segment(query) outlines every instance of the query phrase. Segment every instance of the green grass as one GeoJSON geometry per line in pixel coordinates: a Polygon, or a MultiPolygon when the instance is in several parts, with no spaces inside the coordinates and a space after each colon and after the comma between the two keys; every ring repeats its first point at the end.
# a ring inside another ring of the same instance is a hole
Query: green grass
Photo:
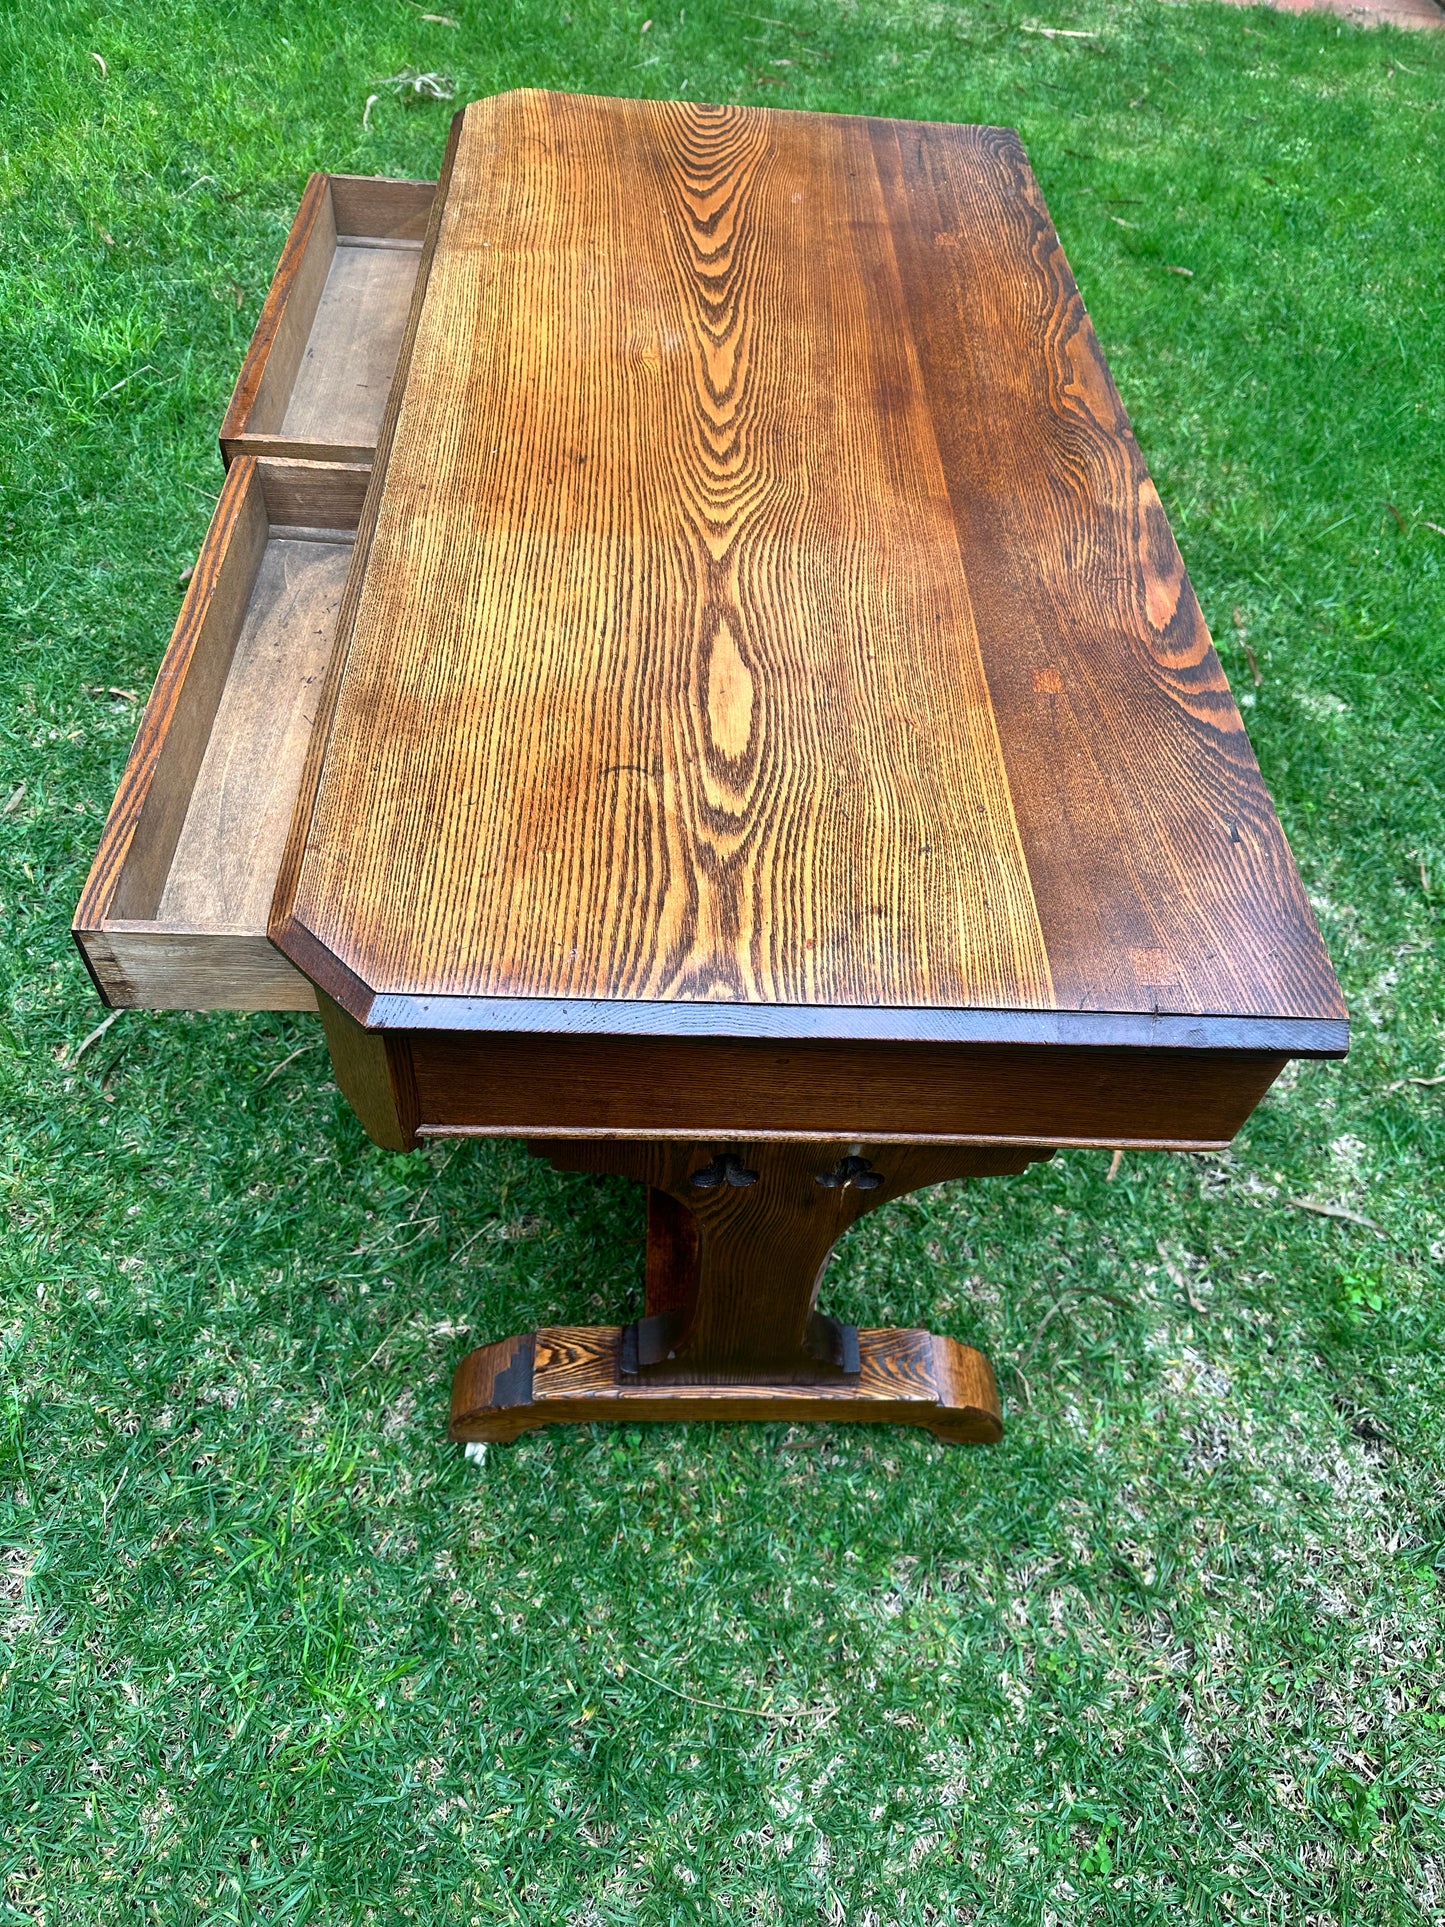
{"type": "Polygon", "coordinates": [[[0,1922],[853,1923],[1439,1921],[1445,1911],[1445,1221],[1439,1188],[1445,1067],[1442,639],[1445,635],[1445,38],[1153,0],[1060,0],[1042,19],[1094,37],[1049,40],[1016,5],[769,0],[770,18],[710,0],[655,11],[574,0],[428,0],[455,28],[394,0],[49,5],[33,0],[0,26],[2,731],[0,1157],[9,1222],[0,1253],[0,1922]],[[326,1082],[314,1023],[301,1017],[125,1015],[73,1066],[99,1014],[65,927],[221,476],[213,436],[307,170],[434,172],[450,111],[380,84],[407,69],[449,74],[461,99],[521,83],[1016,124],[1029,148],[1237,689],[1356,1018],[1351,1059],[1287,1075],[1226,1157],[1196,1159],[1072,1153],[1023,1178],[934,1190],[878,1214],[840,1251],[827,1295],[846,1316],[931,1323],[992,1353],[1011,1409],[1003,1448],[952,1452],[911,1433],[770,1428],[560,1431],[469,1461],[443,1440],[447,1377],[466,1345],[546,1320],[626,1316],[640,1298],[640,1206],[626,1184],[557,1177],[514,1145],[382,1154],[326,1082]],[[1344,1207],[1381,1228],[1302,1212],[1298,1197],[1344,1207]]]}

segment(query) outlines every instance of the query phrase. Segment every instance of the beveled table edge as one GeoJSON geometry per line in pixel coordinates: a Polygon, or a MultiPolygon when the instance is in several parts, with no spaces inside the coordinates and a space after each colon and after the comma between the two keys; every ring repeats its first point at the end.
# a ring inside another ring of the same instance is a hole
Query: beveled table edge
{"type": "Polygon", "coordinates": [[[1279,1053],[1290,1056],[1344,1057],[1350,1044],[1348,1020],[1117,1012],[772,1005],[744,1003],[512,998],[415,997],[376,993],[359,1019],[367,1029],[638,1037],[726,1038],[785,1042],[806,1040],[1063,1046],[1279,1053]]]}
{"type": "Polygon", "coordinates": [[[367,1028],[586,1035],[708,1037],[786,1041],[822,1040],[978,1044],[1022,1044],[1251,1051],[1301,1056],[1343,1057],[1349,1048],[1349,1021],[1093,1011],[772,1005],[745,1003],[428,997],[376,994],[364,1021],[367,1028]]]}
{"type": "Polygon", "coordinates": [[[562,1036],[711,1038],[771,1042],[827,1041],[936,1044],[1061,1046],[1270,1053],[1292,1057],[1343,1058],[1349,1051],[1349,1023],[1345,1014],[1313,1017],[1087,1010],[795,1005],[738,1002],[413,995],[375,990],[345,966],[296,919],[288,916],[272,923],[270,939],[319,988],[366,1030],[390,1032],[515,1033],[562,1036]]]}

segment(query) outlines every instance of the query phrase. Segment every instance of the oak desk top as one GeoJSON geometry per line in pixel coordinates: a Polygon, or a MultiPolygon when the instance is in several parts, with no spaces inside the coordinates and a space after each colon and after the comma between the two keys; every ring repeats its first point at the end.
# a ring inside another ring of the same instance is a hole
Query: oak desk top
{"type": "Polygon", "coordinates": [[[1337,1053],[1347,1036],[1339,991],[1182,561],[1017,137],[1007,130],[518,92],[471,105],[454,126],[271,923],[271,939],[342,1009],[375,1028],[1127,1043],[1337,1053]]]}
{"type": "Polygon", "coordinates": [[[476,103],[456,119],[438,186],[318,175],[308,184],[222,430],[229,472],[76,915],[76,937],[107,1000],[160,1008],[318,1008],[337,1083],[376,1142],[402,1151],[431,1136],[517,1136],[563,1171],[623,1174],[647,1187],[644,1303],[628,1325],[546,1327],[481,1344],[456,1366],[451,1436],[500,1441],[549,1423],[714,1418],[910,1423],[955,1441],[999,1439],[1003,1408],[986,1358],[947,1333],[848,1325],[817,1306],[830,1251],[863,1215],[932,1184],[1018,1173],[1063,1146],[1193,1150],[1227,1144],[1292,1055],[1342,1055],[1348,1031],[1338,989],[1181,560],[1016,136],[1004,130],[526,93],[476,103]]]}

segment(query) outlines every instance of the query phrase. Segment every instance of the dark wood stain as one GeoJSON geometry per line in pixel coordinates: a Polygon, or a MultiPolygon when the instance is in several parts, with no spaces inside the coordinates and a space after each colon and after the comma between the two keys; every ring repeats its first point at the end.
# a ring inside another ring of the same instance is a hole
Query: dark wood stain
{"type": "Polygon", "coordinates": [[[552,1327],[476,1349],[460,1362],[453,1380],[450,1435],[454,1440],[509,1441],[530,1430],[558,1423],[718,1421],[759,1421],[895,1423],[921,1427],[950,1443],[996,1443],[1002,1435],[1002,1414],[992,1369],[982,1354],[947,1337],[898,1328],[860,1330],[861,1372],[853,1384],[800,1386],[726,1383],[681,1387],[628,1384],[618,1372],[623,1333],[618,1327],[552,1327]]]}
{"type": "Polygon", "coordinates": [[[666,1357],[653,1360],[653,1382],[718,1382],[719,1374],[757,1385],[768,1375],[793,1383],[846,1376],[825,1336],[818,1343],[816,1301],[824,1267],[837,1240],[866,1213],[922,1187],[954,1179],[1019,1172],[1053,1153],[1015,1146],[1005,1150],[854,1143],[787,1143],[737,1141],[721,1153],[709,1143],[665,1142],[533,1141],[528,1148],[564,1169],[616,1173],[638,1179],[692,1221],[691,1237],[681,1236],[675,1212],[667,1217],[673,1274],[666,1280],[668,1304],[654,1304],[649,1265],[649,1322],[666,1331],[666,1357]],[[849,1158],[872,1167],[878,1180],[869,1187],[833,1182],[838,1165],[849,1158]],[[722,1182],[699,1189],[698,1178],[724,1160],[746,1175],[747,1183],[722,1182]]]}
{"type": "Polygon", "coordinates": [[[911,1046],[860,1042],[773,1044],[734,1040],[396,1033],[387,1042],[407,1050],[422,1134],[627,1135],[694,1138],[831,1137],[1018,1141],[1192,1148],[1230,1140],[1287,1061],[1278,1053],[911,1046]]]}
{"type": "Polygon", "coordinates": [[[1016,137],[1003,131],[524,93],[473,104],[454,129],[330,693],[273,910],[272,938],[364,1022],[488,1029],[488,1000],[558,999],[557,1029],[598,1028],[597,1006],[644,1002],[750,1009],[1078,1012],[1341,1023],[1339,993],[1173,539],[1016,137]]]}
{"type": "Polygon", "coordinates": [[[520,92],[477,103],[454,121],[438,186],[315,175],[308,186],[222,432],[231,468],[77,914],[77,939],[107,996],[289,1006],[316,991],[337,1082],[375,1141],[402,1150],[429,1135],[524,1135],[560,1169],[630,1175],[648,1199],[646,1311],[631,1327],[551,1327],[477,1348],[456,1369],[451,1436],[503,1440],[545,1423],[709,1418],[898,1421],[958,1442],[997,1440],[1003,1417],[988,1361],[947,1336],[842,1325],[817,1303],[830,1251],[863,1214],[931,1183],[1020,1172],[1064,1143],[1191,1149],[1227,1143],[1292,1054],[1342,1055],[1348,1036],[1341,997],[1182,561],[1017,137],[1008,131],[520,92]],[[271,583],[297,543],[343,543],[360,526],[265,940],[249,928],[268,881],[335,599],[336,557],[271,583]],[[304,686],[284,709],[266,666],[310,644],[304,686]],[[371,434],[415,258],[420,263],[370,474],[371,434]],[[252,591],[278,613],[262,649],[247,626],[252,591]],[[256,459],[292,425],[309,460],[256,459]],[[386,266],[335,257],[338,242],[384,254],[386,266]]]}
{"type": "Polygon", "coordinates": [[[945,465],[1015,806],[1060,1006],[1101,1010],[1156,1009],[1344,1018],[1344,1007],[1296,871],[1166,517],[1017,135],[1000,128],[923,129],[873,121],[868,130],[908,300],[910,326],[945,465]]]}

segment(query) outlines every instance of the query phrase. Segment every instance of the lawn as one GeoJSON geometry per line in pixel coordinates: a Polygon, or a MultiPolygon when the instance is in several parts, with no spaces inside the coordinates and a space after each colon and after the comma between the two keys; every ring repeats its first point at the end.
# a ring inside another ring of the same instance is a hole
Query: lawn
{"type": "Polygon", "coordinates": [[[0,22],[0,484],[0,902],[0,1163],[9,1223],[0,1252],[0,1923],[635,1923],[1438,1922],[1445,1913],[1445,1083],[1445,756],[1445,38],[1162,0],[1062,0],[1041,18],[1008,1],[771,0],[771,16],[709,0],[657,12],[588,0],[30,4],[0,22]],[[1001,1448],[953,1451],[910,1432],[772,1427],[560,1431],[468,1459],[443,1438],[449,1371],[468,1345],[545,1321],[626,1317],[641,1297],[640,1196],[624,1183],[557,1176],[514,1144],[378,1151],[328,1082],[314,1019],[125,1013],[77,1060],[100,1015],[66,928],[221,476],[213,437],[307,170],[432,174],[453,108],[400,83],[405,73],[445,75],[458,101],[519,84],[1014,124],[1023,136],[1174,524],[1346,990],[1356,1039],[1346,1064],[1296,1066],[1222,1157],[1067,1154],[1023,1177],[926,1191],[871,1218],[839,1250],[827,1299],[845,1317],[935,1325],[993,1355],[1009,1409],[1001,1448]]]}

